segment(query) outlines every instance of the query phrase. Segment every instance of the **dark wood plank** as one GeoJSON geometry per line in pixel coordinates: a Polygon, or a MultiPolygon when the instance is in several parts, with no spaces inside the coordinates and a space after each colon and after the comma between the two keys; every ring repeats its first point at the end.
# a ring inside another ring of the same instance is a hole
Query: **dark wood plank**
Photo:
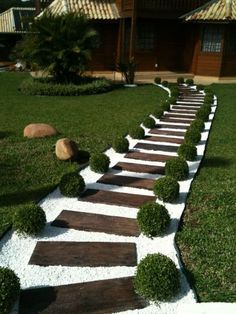
{"type": "Polygon", "coordinates": [[[186,124],[190,124],[192,120],[186,119],[180,119],[176,120],[178,119],[169,118],[163,117],[165,118],[161,118],[160,121],[170,123],[177,123],[186,124]]]}
{"type": "Polygon", "coordinates": [[[177,152],[178,148],[177,146],[165,145],[152,144],[144,143],[137,143],[134,147],[134,148],[147,150],[158,151],[173,152],[177,152]]]}
{"type": "Polygon", "coordinates": [[[38,313],[45,314],[94,314],[115,313],[123,311],[145,308],[148,304],[144,299],[136,294],[134,290],[132,277],[127,277],[123,278],[113,279],[66,285],[62,286],[38,288],[34,289],[23,290],[20,295],[19,312],[21,314],[34,314],[38,313]]]}
{"type": "Polygon", "coordinates": [[[165,171],[164,167],[158,166],[143,165],[143,164],[132,163],[118,162],[113,168],[113,169],[123,171],[135,172],[139,173],[158,174],[162,175],[166,172],[165,171]]]}
{"type": "Polygon", "coordinates": [[[196,113],[199,107],[200,109],[200,105],[198,108],[195,108],[184,105],[179,104],[177,105],[172,106],[172,109],[183,110],[192,110],[190,111],[195,110],[196,113]]]}
{"type": "Polygon", "coordinates": [[[149,161],[163,162],[167,162],[165,161],[175,158],[172,156],[157,154],[143,153],[136,151],[138,152],[130,152],[125,155],[125,158],[134,159],[149,161]]]}
{"type": "Polygon", "coordinates": [[[145,140],[155,142],[162,142],[169,143],[182,144],[184,141],[184,139],[169,137],[153,136],[147,136],[146,135],[145,140]]]}
{"type": "Polygon", "coordinates": [[[180,131],[164,130],[160,130],[156,128],[151,130],[150,129],[149,134],[167,135],[174,136],[180,136],[184,137],[185,136],[185,132],[180,131]]]}
{"type": "Polygon", "coordinates": [[[176,125],[172,124],[170,124],[164,123],[166,124],[162,123],[164,124],[157,124],[156,128],[159,129],[167,128],[172,129],[181,129],[186,130],[187,126],[180,125],[174,124],[176,125]]]}
{"type": "Polygon", "coordinates": [[[175,113],[179,114],[183,113],[188,114],[193,114],[195,117],[197,110],[193,110],[195,109],[191,110],[192,109],[187,110],[182,109],[178,107],[178,109],[174,109],[173,111],[173,109],[169,112],[171,113],[175,113]]]}
{"type": "Polygon", "coordinates": [[[115,185],[120,186],[125,186],[129,187],[145,189],[149,190],[153,190],[154,184],[155,184],[155,180],[149,179],[140,178],[136,177],[124,176],[115,175],[111,174],[106,174],[96,182],[98,182],[98,183],[115,185]]]}
{"type": "Polygon", "coordinates": [[[180,118],[193,120],[195,119],[195,115],[196,114],[192,115],[177,113],[176,114],[169,112],[171,113],[167,113],[166,112],[165,117],[172,118],[180,118]]]}
{"type": "Polygon", "coordinates": [[[125,236],[138,236],[140,234],[136,219],[127,218],[121,217],[111,216],[96,214],[63,210],[60,215],[50,224],[55,227],[68,228],[79,230],[95,232],[100,232],[125,236]]]}
{"type": "Polygon", "coordinates": [[[122,206],[127,207],[132,207],[137,208],[146,203],[147,202],[154,201],[157,199],[153,196],[150,196],[133,194],[123,193],[108,191],[99,190],[91,189],[87,189],[83,195],[80,199],[82,201],[112,205],[122,206]]]}
{"type": "Polygon", "coordinates": [[[63,242],[51,241],[53,242],[45,241],[38,241],[29,262],[30,265],[51,266],[57,265],[68,266],[78,266],[83,267],[88,266],[92,267],[109,266],[135,266],[137,263],[137,258],[136,245],[133,243],[91,242],[63,242]]]}
{"type": "Polygon", "coordinates": [[[178,104],[181,105],[189,107],[188,106],[199,108],[197,107],[199,107],[203,104],[201,103],[197,103],[182,101],[178,101],[177,99],[177,106],[178,104]]]}

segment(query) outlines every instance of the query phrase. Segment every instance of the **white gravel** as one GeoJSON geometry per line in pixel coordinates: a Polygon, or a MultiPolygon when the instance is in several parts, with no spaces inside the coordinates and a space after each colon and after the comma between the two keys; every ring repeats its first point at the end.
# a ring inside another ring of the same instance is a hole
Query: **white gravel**
{"type": "MultiPolygon", "coordinates": [[[[174,240],[178,225],[185,206],[186,199],[192,180],[198,169],[202,157],[204,153],[206,140],[207,140],[211,122],[205,124],[205,130],[202,134],[201,143],[197,146],[198,158],[196,162],[188,162],[190,170],[190,177],[187,181],[180,182],[180,200],[175,204],[165,204],[170,214],[172,221],[168,233],[165,237],[158,237],[152,240],[142,235],[137,238],[113,235],[103,233],[87,232],[70,229],[51,227],[50,223],[60,214],[62,210],[71,210],[81,212],[96,213],[124,217],[136,218],[137,209],[118,206],[112,206],[101,204],[94,204],[80,201],[75,198],[69,198],[63,197],[57,189],[50,194],[39,203],[46,213],[47,221],[47,225],[40,237],[30,238],[24,238],[11,231],[4,237],[0,243],[1,247],[0,262],[0,266],[6,266],[14,270],[20,278],[22,288],[38,287],[52,285],[52,286],[121,277],[134,275],[135,267],[70,267],[58,266],[42,267],[27,264],[38,240],[49,241],[86,241],[131,242],[135,242],[137,246],[138,262],[149,253],[155,253],[159,252],[168,256],[173,260],[179,269],[182,267],[180,263],[174,240]]],[[[194,293],[190,288],[181,270],[181,292],[174,301],[157,305],[153,304],[142,310],[126,311],[121,313],[156,313],[165,314],[178,313],[179,309],[186,305],[191,304],[191,308],[197,302],[194,293]]],[[[94,183],[102,176],[93,172],[88,167],[80,172],[84,178],[88,188],[96,188],[121,192],[146,195],[153,195],[153,192],[147,190],[124,187],[112,186],[94,183]]],[[[109,149],[106,153],[111,158],[111,167],[119,161],[153,165],[163,165],[163,163],[155,162],[149,162],[138,160],[124,159],[124,154],[115,153],[113,149],[109,149]]],[[[111,173],[119,173],[119,175],[125,175],[149,178],[157,178],[161,176],[120,171],[110,170],[111,173]]],[[[131,149],[138,141],[128,137],[131,149]]],[[[209,119],[213,119],[216,108],[217,100],[215,100],[215,106],[212,107],[212,113],[209,119]]],[[[163,143],[159,143],[162,145],[167,145],[179,146],[175,144],[163,143]]],[[[13,312],[17,313],[17,304],[13,312]]],[[[144,128],[147,135],[149,130],[144,128]]],[[[142,142],[151,143],[147,141],[140,141],[142,142]]],[[[168,88],[163,88],[168,92],[168,88]]],[[[156,151],[150,153],[159,153],[156,151]]],[[[157,202],[162,203],[158,199],[157,202]]]]}

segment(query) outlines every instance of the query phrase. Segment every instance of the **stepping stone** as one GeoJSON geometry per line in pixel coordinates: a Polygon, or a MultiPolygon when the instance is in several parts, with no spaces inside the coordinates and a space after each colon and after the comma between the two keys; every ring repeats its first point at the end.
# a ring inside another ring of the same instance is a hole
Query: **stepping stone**
{"type": "Polygon", "coordinates": [[[185,136],[185,132],[174,131],[170,130],[160,130],[155,128],[155,129],[150,130],[149,133],[152,134],[164,135],[175,136],[180,136],[184,137],[185,136]]]}
{"type": "Polygon", "coordinates": [[[149,161],[162,162],[166,162],[166,161],[174,158],[174,156],[163,155],[159,154],[153,154],[138,152],[138,151],[136,152],[130,152],[125,155],[125,158],[134,159],[149,161]]]}
{"type": "Polygon", "coordinates": [[[184,139],[174,138],[169,137],[153,136],[147,136],[146,135],[145,140],[149,141],[158,142],[165,142],[169,143],[182,144],[184,141],[184,139]]]}
{"type": "Polygon", "coordinates": [[[122,206],[127,207],[138,208],[142,205],[148,202],[154,201],[157,199],[153,196],[140,195],[134,194],[122,193],[110,191],[97,190],[93,189],[87,189],[83,195],[80,199],[80,201],[82,201],[94,203],[98,203],[110,205],[122,206]]]}
{"type": "Polygon", "coordinates": [[[133,277],[127,277],[123,278],[104,280],[67,285],[52,287],[48,287],[29,289],[21,291],[20,297],[19,310],[19,314],[34,314],[38,313],[45,314],[90,314],[115,313],[119,312],[144,308],[149,305],[144,299],[136,294],[133,285],[133,277]]]}
{"type": "Polygon", "coordinates": [[[147,150],[159,151],[172,152],[177,152],[178,148],[177,146],[163,145],[154,144],[142,143],[138,143],[133,147],[135,148],[147,150]]]}
{"type": "Polygon", "coordinates": [[[165,171],[164,167],[158,166],[142,165],[144,164],[130,163],[120,162],[116,164],[112,169],[116,170],[133,172],[142,173],[155,174],[159,174],[163,175],[165,172],[165,171]]]}
{"type": "Polygon", "coordinates": [[[177,100],[177,106],[178,104],[181,105],[195,107],[199,107],[203,104],[201,103],[186,102],[177,100]]]}
{"type": "Polygon", "coordinates": [[[124,242],[122,243],[114,242],[63,242],[51,241],[53,242],[45,241],[38,241],[29,262],[30,265],[49,266],[61,265],[62,266],[98,267],[102,266],[106,267],[119,266],[137,266],[137,259],[136,244],[124,242]]]}
{"type": "Polygon", "coordinates": [[[193,114],[195,117],[195,115],[197,111],[197,110],[192,109],[194,110],[185,110],[178,107],[178,109],[173,109],[169,112],[171,113],[182,114],[182,113],[187,114],[193,114]]]}
{"type": "Polygon", "coordinates": [[[184,119],[177,119],[179,120],[171,118],[164,118],[166,117],[160,119],[161,122],[179,123],[184,124],[190,124],[192,120],[184,119]]]}
{"type": "Polygon", "coordinates": [[[171,113],[167,113],[166,112],[165,117],[170,118],[178,118],[189,119],[193,120],[195,119],[195,115],[179,114],[178,112],[177,114],[171,113]]]}
{"type": "MultiPolygon", "coordinates": [[[[195,110],[196,113],[198,109],[199,108],[194,109],[196,108],[192,108],[188,106],[182,105],[178,104],[180,105],[174,105],[173,104],[172,109],[183,110],[188,110],[189,112],[195,110]]],[[[199,107],[200,109],[200,106],[199,107]]]]}
{"type": "Polygon", "coordinates": [[[167,128],[172,129],[182,129],[186,130],[187,126],[180,125],[168,124],[158,124],[156,128],[159,129],[167,128]]]}
{"type": "Polygon", "coordinates": [[[115,185],[120,186],[125,186],[129,187],[145,189],[153,191],[154,183],[155,185],[155,180],[149,179],[140,178],[136,177],[122,176],[110,174],[106,174],[96,182],[98,182],[98,183],[115,185]]]}
{"type": "Polygon", "coordinates": [[[68,228],[79,230],[95,232],[100,232],[125,236],[133,236],[137,237],[140,233],[137,223],[136,219],[127,218],[121,217],[111,216],[96,214],[63,210],[59,216],[50,224],[55,227],[68,228]]]}

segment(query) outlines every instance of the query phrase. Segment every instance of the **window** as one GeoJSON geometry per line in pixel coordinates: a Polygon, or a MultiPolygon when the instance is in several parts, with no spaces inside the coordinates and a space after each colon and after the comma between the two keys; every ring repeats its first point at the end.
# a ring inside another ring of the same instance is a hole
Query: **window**
{"type": "Polygon", "coordinates": [[[202,43],[202,51],[205,52],[213,52],[217,53],[221,52],[222,46],[222,38],[223,32],[221,27],[217,25],[212,25],[205,27],[203,34],[202,43]]]}
{"type": "Polygon", "coordinates": [[[139,27],[137,33],[137,41],[136,45],[138,50],[150,50],[154,49],[155,37],[154,29],[153,29],[152,25],[143,25],[139,27]]]}

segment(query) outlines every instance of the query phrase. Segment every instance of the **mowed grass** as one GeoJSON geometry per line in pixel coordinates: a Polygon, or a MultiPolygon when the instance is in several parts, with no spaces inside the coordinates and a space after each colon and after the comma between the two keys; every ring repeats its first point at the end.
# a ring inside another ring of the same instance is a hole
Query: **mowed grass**
{"type": "Polygon", "coordinates": [[[21,82],[29,74],[17,73],[0,73],[0,145],[1,149],[0,156],[0,236],[11,223],[11,217],[17,207],[22,206],[27,202],[37,201],[50,191],[55,188],[63,174],[80,168],[77,163],[61,162],[56,159],[54,152],[54,146],[58,138],[69,137],[77,142],[81,150],[85,150],[90,152],[103,151],[111,144],[114,137],[118,135],[125,135],[130,127],[141,122],[145,116],[160,104],[161,99],[166,98],[166,93],[161,89],[151,85],[142,86],[132,89],[118,89],[109,93],[91,96],[69,97],[42,97],[22,95],[17,89],[21,82]],[[41,139],[24,139],[23,134],[23,128],[30,123],[48,123],[57,128],[60,132],[59,136],[41,139]]]}
{"type": "Polygon", "coordinates": [[[236,85],[211,85],[219,99],[219,104],[210,135],[205,156],[198,175],[193,184],[187,202],[187,207],[183,219],[182,229],[177,233],[177,243],[180,248],[183,259],[189,273],[192,283],[195,288],[201,302],[236,302],[236,85]]]}

